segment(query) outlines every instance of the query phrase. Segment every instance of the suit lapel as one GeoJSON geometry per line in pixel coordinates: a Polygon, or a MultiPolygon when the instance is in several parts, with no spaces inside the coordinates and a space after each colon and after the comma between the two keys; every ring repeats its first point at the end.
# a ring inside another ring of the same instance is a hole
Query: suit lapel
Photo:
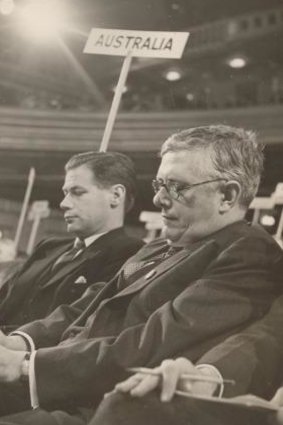
{"type": "MultiPolygon", "coordinates": [[[[218,248],[214,240],[209,241],[196,243],[188,249],[183,250],[170,257],[156,267],[156,273],[147,279],[146,277],[149,273],[138,279],[132,284],[117,293],[117,282],[122,269],[109,281],[83,312],[79,318],[74,322],[72,326],[80,326],[92,315],[94,311],[100,311],[113,300],[120,300],[141,290],[153,281],[157,280],[167,272],[169,274],[172,269],[171,278],[180,274],[188,276],[188,285],[193,276],[198,275],[199,270],[203,270],[215,255],[218,248]],[[188,259],[193,260],[188,262],[188,259]]],[[[135,261],[150,259],[152,255],[164,250],[166,243],[156,247],[149,247],[150,255],[148,255],[148,246],[133,257],[135,261]]]]}
{"type": "MultiPolygon", "coordinates": [[[[220,251],[234,238],[234,232],[238,233],[241,228],[244,235],[247,224],[245,220],[241,220],[230,225],[199,241],[170,257],[161,263],[150,272],[147,273],[125,288],[113,296],[103,301],[101,297],[102,304],[112,300],[122,298],[138,291],[167,272],[168,273],[172,268],[177,277],[178,267],[184,266],[188,275],[188,282],[190,279],[190,273],[193,268],[205,267],[217,254],[220,251]],[[188,258],[190,260],[187,265],[188,258]]],[[[163,240],[154,242],[152,246],[142,248],[134,257],[134,261],[139,261],[150,260],[153,256],[165,251],[167,244],[163,240]]],[[[113,285],[117,284],[118,274],[109,282],[104,289],[106,294],[113,289],[113,285]]],[[[127,261],[133,261],[131,259],[127,261]]],[[[124,268],[122,267],[120,271],[124,268]]]]}
{"type": "MultiPolygon", "coordinates": [[[[108,246],[109,240],[118,237],[124,233],[124,228],[117,228],[101,236],[85,249],[81,254],[76,257],[71,261],[65,264],[54,273],[41,287],[42,290],[53,285],[67,276],[71,275],[73,271],[78,269],[89,260],[91,261],[95,261],[95,257],[105,250],[105,246],[108,246]]],[[[57,254],[53,260],[54,262],[61,254],[57,254]]],[[[61,253],[65,252],[67,250],[65,246],[61,253]]],[[[68,249],[72,247],[70,246],[68,249]]]]}
{"type": "MultiPolygon", "coordinates": [[[[120,300],[139,291],[150,283],[157,280],[167,272],[168,278],[173,279],[177,279],[179,275],[185,280],[187,275],[187,284],[189,285],[192,280],[196,279],[218,254],[223,248],[223,246],[227,245],[233,236],[233,232],[240,228],[247,226],[246,222],[241,221],[219,231],[194,244],[170,257],[155,268],[156,272],[147,278],[149,272],[124,289],[117,293],[117,281],[123,267],[119,271],[112,280],[108,282],[100,292],[84,311],[74,324],[81,325],[97,309],[101,310],[106,305],[113,300],[120,300]]],[[[166,247],[166,242],[162,241],[154,241],[152,245],[147,245],[142,249],[128,261],[137,261],[150,260],[154,255],[165,251],[166,247]]]]}
{"type": "Polygon", "coordinates": [[[72,246],[72,243],[68,243],[59,247],[51,252],[46,251],[43,255],[38,258],[32,258],[32,268],[27,263],[27,267],[23,270],[22,275],[26,280],[32,281],[36,277],[40,284],[40,279],[44,279],[45,274],[48,272],[49,273],[51,265],[53,265],[57,258],[63,254],[67,250],[72,246]],[[31,269],[32,273],[29,273],[31,269]]]}
{"type": "Polygon", "coordinates": [[[60,246],[55,249],[51,250],[45,247],[40,248],[36,253],[32,255],[27,263],[32,263],[32,267],[28,267],[26,266],[13,283],[9,289],[8,296],[4,298],[3,303],[1,300],[1,317],[5,317],[9,312],[15,310],[25,297],[30,290],[34,288],[38,289],[43,282],[49,277],[49,271],[51,266],[58,257],[70,247],[73,244],[65,241],[64,243],[61,242],[60,246]]]}
{"type": "Polygon", "coordinates": [[[196,243],[188,249],[184,249],[165,260],[143,276],[138,279],[132,284],[126,287],[121,291],[115,295],[112,299],[127,296],[141,290],[143,288],[153,281],[157,279],[165,273],[173,269],[175,274],[177,270],[178,265],[180,265],[189,258],[194,256],[198,257],[202,251],[205,252],[207,247],[211,251],[215,252],[216,245],[213,240],[202,242],[196,243]]]}
{"type": "Polygon", "coordinates": [[[95,256],[100,254],[101,250],[99,249],[95,249],[95,243],[86,248],[84,252],[83,252],[72,260],[64,264],[60,269],[55,271],[53,276],[46,281],[41,287],[41,290],[51,286],[60,280],[66,277],[71,275],[73,271],[81,267],[84,263],[90,259],[94,260],[95,256]]]}

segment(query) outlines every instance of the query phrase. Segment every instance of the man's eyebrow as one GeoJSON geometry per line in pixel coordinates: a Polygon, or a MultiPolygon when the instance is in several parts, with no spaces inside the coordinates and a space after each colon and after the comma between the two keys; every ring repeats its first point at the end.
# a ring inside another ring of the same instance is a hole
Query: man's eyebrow
{"type": "Polygon", "coordinates": [[[171,178],[167,179],[167,183],[168,182],[175,184],[189,184],[185,182],[177,179],[169,179],[171,178]]]}
{"type": "Polygon", "coordinates": [[[82,186],[78,185],[73,185],[65,186],[65,184],[62,188],[62,191],[67,191],[80,189],[81,190],[86,189],[82,186]]]}
{"type": "Polygon", "coordinates": [[[175,183],[181,185],[190,185],[191,183],[175,179],[170,179],[172,180],[168,180],[171,181],[173,183],[175,183]]]}

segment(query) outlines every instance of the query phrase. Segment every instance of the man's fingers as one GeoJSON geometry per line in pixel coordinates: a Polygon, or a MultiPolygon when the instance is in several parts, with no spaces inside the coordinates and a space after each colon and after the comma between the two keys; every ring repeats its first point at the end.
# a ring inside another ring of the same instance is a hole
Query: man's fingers
{"type": "Polygon", "coordinates": [[[119,391],[125,393],[129,393],[135,397],[141,397],[155,389],[161,384],[161,401],[167,402],[171,400],[177,388],[187,391],[191,391],[195,381],[188,379],[182,379],[182,375],[185,373],[189,373],[194,374],[199,373],[191,362],[185,358],[178,358],[174,360],[164,360],[160,366],[152,370],[159,373],[156,375],[137,373],[126,380],[116,385],[114,391],[119,391]]]}
{"type": "Polygon", "coordinates": [[[115,389],[111,391],[104,394],[103,398],[105,399],[111,396],[111,395],[116,393],[115,389]]]}
{"type": "Polygon", "coordinates": [[[5,346],[6,346],[7,342],[7,338],[8,338],[0,329],[0,345],[5,346]]]}
{"type": "Polygon", "coordinates": [[[275,395],[272,399],[271,401],[278,406],[283,406],[283,387],[282,387],[278,389],[275,395]]]}
{"type": "Polygon", "coordinates": [[[159,368],[155,369],[161,372],[162,376],[161,400],[166,402],[171,400],[178,386],[181,381],[181,377],[183,373],[194,372],[194,367],[191,362],[187,359],[183,358],[179,358],[174,360],[164,360],[159,368]]]}
{"type": "Polygon", "coordinates": [[[132,390],[144,377],[144,374],[142,377],[142,375],[138,373],[130,377],[124,381],[121,382],[115,385],[115,391],[126,392],[128,392],[132,390]]]}
{"type": "Polygon", "coordinates": [[[145,395],[149,392],[158,387],[160,380],[160,376],[144,375],[142,380],[130,391],[130,394],[135,397],[141,397],[145,395]]]}
{"type": "Polygon", "coordinates": [[[283,409],[281,408],[280,408],[277,413],[276,416],[277,422],[275,422],[279,424],[277,425],[282,425],[283,423],[283,409]]]}
{"type": "Polygon", "coordinates": [[[161,401],[167,402],[171,400],[177,387],[178,381],[180,377],[181,371],[180,371],[178,366],[174,360],[167,360],[163,362],[161,366],[162,380],[161,401]]]}

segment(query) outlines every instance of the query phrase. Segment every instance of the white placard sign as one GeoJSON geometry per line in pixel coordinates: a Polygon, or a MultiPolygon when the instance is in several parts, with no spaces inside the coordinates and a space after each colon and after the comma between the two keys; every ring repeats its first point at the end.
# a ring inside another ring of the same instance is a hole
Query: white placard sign
{"type": "Polygon", "coordinates": [[[29,220],[33,220],[37,217],[43,218],[47,218],[50,214],[49,202],[47,200],[44,200],[40,201],[34,201],[31,206],[28,217],[29,220]]]}
{"type": "Polygon", "coordinates": [[[84,49],[84,53],[126,56],[130,50],[132,57],[176,58],[175,59],[181,58],[184,49],[189,36],[189,32],[173,32],[151,31],[122,30],[116,29],[112,29],[92,28],[84,49]]]}

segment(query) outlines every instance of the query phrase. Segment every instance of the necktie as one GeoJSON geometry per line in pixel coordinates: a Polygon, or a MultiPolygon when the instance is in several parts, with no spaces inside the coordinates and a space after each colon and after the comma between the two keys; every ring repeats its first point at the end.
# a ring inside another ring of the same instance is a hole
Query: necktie
{"type": "Polygon", "coordinates": [[[134,281],[135,280],[140,277],[145,273],[149,271],[150,269],[159,264],[176,253],[182,249],[182,247],[176,247],[170,246],[167,251],[166,251],[161,254],[157,255],[146,261],[135,262],[131,262],[127,263],[123,269],[123,271],[124,279],[128,281],[129,278],[133,281],[132,277],[135,277],[134,281]],[[133,276],[138,272],[142,272],[143,273],[139,273],[139,276],[133,276]]]}
{"type": "Polygon", "coordinates": [[[52,270],[54,270],[73,260],[78,254],[79,252],[83,250],[86,246],[84,241],[79,239],[76,239],[72,248],[61,255],[55,262],[52,267],[52,270]]]}
{"type": "Polygon", "coordinates": [[[165,259],[168,258],[178,252],[182,249],[182,247],[172,246],[170,246],[168,250],[163,254],[163,258],[165,259]]]}

